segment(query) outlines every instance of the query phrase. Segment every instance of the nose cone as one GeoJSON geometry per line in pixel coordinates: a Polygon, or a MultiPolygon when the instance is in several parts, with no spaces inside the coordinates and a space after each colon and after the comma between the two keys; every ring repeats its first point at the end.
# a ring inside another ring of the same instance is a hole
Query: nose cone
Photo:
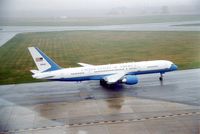
{"type": "Polygon", "coordinates": [[[178,69],[177,65],[173,64],[172,64],[170,68],[171,71],[177,70],[178,69]]]}

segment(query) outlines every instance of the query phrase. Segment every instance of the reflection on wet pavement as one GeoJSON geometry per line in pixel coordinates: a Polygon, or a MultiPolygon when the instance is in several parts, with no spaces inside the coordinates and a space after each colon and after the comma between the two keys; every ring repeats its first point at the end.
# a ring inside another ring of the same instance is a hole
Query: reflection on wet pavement
{"type": "Polygon", "coordinates": [[[47,133],[60,134],[58,133],[77,134],[81,133],[92,134],[100,134],[104,133],[109,134],[122,134],[142,133],[146,134],[153,133],[162,133],[199,134],[200,123],[199,120],[200,119],[199,92],[199,69],[196,70],[176,72],[165,76],[165,80],[162,85],[159,82],[156,75],[142,76],[140,77],[140,84],[132,86],[122,86],[112,89],[100,87],[98,82],[78,83],[59,83],[55,82],[27,84],[16,85],[0,86],[0,133],[10,133],[25,134],[30,133],[34,134],[47,133]],[[185,76],[189,76],[187,80],[185,80],[185,76]]]}
{"type": "MultiPolygon", "coordinates": [[[[1,131],[4,132],[32,132],[39,133],[53,128],[56,133],[65,131],[71,133],[74,131],[83,130],[79,128],[84,128],[90,132],[96,131],[101,126],[107,129],[109,129],[109,133],[113,133],[117,131],[112,129],[119,125],[120,128],[126,124],[130,126],[129,131],[131,132],[137,130],[142,131],[137,127],[139,124],[140,128],[146,128],[145,131],[149,133],[150,132],[155,132],[161,129],[164,131],[168,131],[169,126],[176,130],[175,128],[177,127],[181,128],[185,126],[185,123],[188,123],[187,129],[183,129],[182,133],[189,132],[198,130],[198,120],[200,112],[199,107],[182,104],[168,102],[134,98],[135,97],[123,97],[119,98],[115,98],[103,100],[88,100],[76,102],[63,102],[55,103],[39,104],[31,106],[17,106],[15,105],[1,108],[1,117],[1,131]],[[152,130],[153,127],[156,130],[152,130]],[[163,126],[158,124],[163,124],[163,126]]],[[[98,133],[103,132],[100,129],[98,133]]]]}

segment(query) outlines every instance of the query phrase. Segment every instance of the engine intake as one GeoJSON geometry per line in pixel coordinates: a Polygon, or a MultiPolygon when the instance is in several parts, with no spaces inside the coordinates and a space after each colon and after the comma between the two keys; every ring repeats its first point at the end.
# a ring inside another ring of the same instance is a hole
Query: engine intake
{"type": "Polygon", "coordinates": [[[122,83],[124,83],[128,85],[133,85],[138,83],[138,78],[134,75],[128,75],[124,76],[124,78],[122,79],[122,83]]]}

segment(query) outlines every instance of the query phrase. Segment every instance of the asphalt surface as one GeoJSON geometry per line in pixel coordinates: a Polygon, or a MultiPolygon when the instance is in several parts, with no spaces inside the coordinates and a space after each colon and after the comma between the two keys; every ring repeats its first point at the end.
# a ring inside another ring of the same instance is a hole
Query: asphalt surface
{"type": "Polygon", "coordinates": [[[161,84],[158,79],[159,75],[157,74],[138,76],[139,80],[139,84],[130,86],[127,85],[117,86],[113,88],[105,88],[100,86],[98,81],[91,81],[78,83],[74,82],[70,83],[64,82],[50,82],[23,84],[11,85],[6,85],[0,86],[0,133],[34,133],[59,133],[75,134],[100,133],[112,134],[121,133],[128,134],[133,132],[146,134],[153,133],[162,133],[199,134],[200,126],[200,69],[194,69],[190,70],[187,70],[171,72],[164,75],[164,80],[161,84]]]}
{"type": "MultiPolygon", "coordinates": [[[[177,71],[164,74],[164,79],[163,83],[158,80],[160,74],[140,75],[138,77],[140,83],[132,86],[128,85],[120,85],[113,88],[107,88],[99,86],[99,81],[74,82],[45,82],[39,83],[21,84],[0,86],[0,98],[19,105],[24,105],[22,104],[30,105],[35,104],[56,102],[67,101],[78,101],[88,99],[103,99],[117,97],[125,96],[129,96],[152,99],[158,100],[162,100],[181,103],[195,105],[200,106],[200,69],[189,70],[177,71]]],[[[5,103],[0,103],[0,105],[5,105],[5,103]]]]}
{"type": "Polygon", "coordinates": [[[8,40],[12,39],[15,35],[19,33],[36,32],[42,32],[61,31],[67,31],[86,30],[103,30],[122,31],[200,31],[200,26],[194,24],[199,24],[200,22],[200,21],[184,21],[182,22],[171,22],[159,23],[155,23],[135,24],[131,24],[117,25],[113,25],[93,26],[58,26],[60,27],[52,26],[0,26],[0,35],[0,46],[1,46],[7,42],[8,40]],[[191,26],[187,26],[188,24],[191,26]]]}

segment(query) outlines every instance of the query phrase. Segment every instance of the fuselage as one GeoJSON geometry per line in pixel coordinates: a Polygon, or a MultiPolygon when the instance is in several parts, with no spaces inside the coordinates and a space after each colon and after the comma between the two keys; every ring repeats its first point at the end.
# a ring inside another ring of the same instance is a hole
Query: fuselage
{"type": "Polygon", "coordinates": [[[69,68],[62,68],[58,70],[45,72],[39,73],[34,74],[33,77],[37,79],[44,79],[60,81],[76,81],[95,80],[100,80],[106,77],[107,76],[117,74],[115,73],[125,72],[126,75],[137,75],[153,73],[160,73],[162,74],[166,72],[177,70],[177,66],[173,63],[171,61],[163,60],[156,60],[152,61],[149,61],[133,62],[117,64],[98,65],[92,66],[83,67],[69,68]]]}

